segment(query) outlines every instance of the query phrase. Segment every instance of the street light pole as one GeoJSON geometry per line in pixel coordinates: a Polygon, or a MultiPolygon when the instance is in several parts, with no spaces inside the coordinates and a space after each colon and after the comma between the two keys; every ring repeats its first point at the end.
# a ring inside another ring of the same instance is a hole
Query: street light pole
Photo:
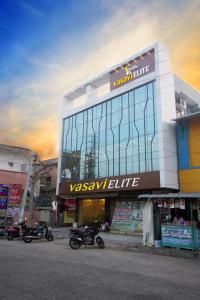
{"type": "Polygon", "coordinates": [[[34,194],[35,189],[36,175],[36,168],[37,154],[35,153],[33,153],[33,162],[32,167],[31,184],[30,200],[29,205],[29,221],[31,227],[32,225],[32,218],[33,210],[34,194]]]}
{"type": "Polygon", "coordinates": [[[21,204],[19,219],[18,223],[19,222],[22,222],[24,217],[24,212],[26,204],[27,198],[27,194],[29,186],[30,180],[30,178],[33,172],[33,169],[32,168],[35,155],[34,151],[33,153],[32,151],[31,159],[28,172],[26,182],[24,188],[23,196],[21,204]]]}

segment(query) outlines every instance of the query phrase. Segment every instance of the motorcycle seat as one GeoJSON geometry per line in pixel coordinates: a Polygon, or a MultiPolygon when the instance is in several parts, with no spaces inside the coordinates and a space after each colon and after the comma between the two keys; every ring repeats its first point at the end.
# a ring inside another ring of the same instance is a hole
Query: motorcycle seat
{"type": "Polygon", "coordinates": [[[8,226],[8,229],[19,229],[19,227],[17,226],[8,226]]]}
{"type": "Polygon", "coordinates": [[[83,233],[85,230],[82,228],[71,228],[70,231],[73,232],[78,232],[83,233]]]}

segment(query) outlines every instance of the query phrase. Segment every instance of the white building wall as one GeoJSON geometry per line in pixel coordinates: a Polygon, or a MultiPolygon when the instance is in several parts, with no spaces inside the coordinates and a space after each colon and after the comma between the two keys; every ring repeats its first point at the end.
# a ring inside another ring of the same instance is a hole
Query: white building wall
{"type": "Polygon", "coordinates": [[[160,158],[160,184],[162,188],[168,188],[177,189],[179,188],[178,181],[178,172],[177,174],[178,167],[177,156],[176,139],[175,122],[172,121],[176,116],[175,94],[174,85],[174,78],[170,67],[168,53],[167,49],[161,44],[157,44],[155,49],[156,53],[155,57],[156,71],[156,97],[157,109],[158,131],[159,154],[160,158]]]}
{"type": "Polygon", "coordinates": [[[0,150],[0,170],[12,171],[17,172],[21,172],[25,171],[27,174],[30,165],[31,157],[29,157],[26,155],[15,153],[12,152],[14,151],[9,151],[8,149],[7,153],[1,152],[0,150]],[[24,169],[25,167],[26,164],[26,169],[24,169]]]}

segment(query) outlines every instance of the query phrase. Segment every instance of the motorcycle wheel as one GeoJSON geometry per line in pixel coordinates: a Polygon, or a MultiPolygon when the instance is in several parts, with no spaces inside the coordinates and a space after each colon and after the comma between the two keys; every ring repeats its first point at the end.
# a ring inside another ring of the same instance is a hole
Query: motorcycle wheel
{"type": "Polygon", "coordinates": [[[49,241],[53,241],[53,236],[51,232],[49,231],[48,231],[45,236],[45,238],[49,241]]]}
{"type": "Polygon", "coordinates": [[[96,240],[96,242],[99,248],[101,249],[105,248],[105,244],[102,238],[101,237],[97,237],[96,240]]]}
{"type": "Polygon", "coordinates": [[[24,234],[23,239],[23,241],[26,243],[31,243],[33,239],[29,237],[26,237],[24,234]]]}
{"type": "Polygon", "coordinates": [[[81,245],[80,241],[79,243],[73,236],[71,238],[70,236],[69,243],[69,247],[70,245],[71,249],[75,249],[73,250],[78,249],[79,249],[81,245]]]}
{"type": "Polygon", "coordinates": [[[7,238],[10,242],[11,241],[14,239],[14,235],[12,233],[8,233],[7,238]]]}

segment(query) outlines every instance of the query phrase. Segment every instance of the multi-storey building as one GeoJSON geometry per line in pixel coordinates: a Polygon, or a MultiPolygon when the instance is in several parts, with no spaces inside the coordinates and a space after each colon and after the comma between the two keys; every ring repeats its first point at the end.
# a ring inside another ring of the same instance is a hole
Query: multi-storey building
{"type": "Polygon", "coordinates": [[[180,190],[181,192],[192,193],[196,192],[200,194],[200,112],[196,112],[198,113],[189,114],[177,119],[176,118],[177,128],[177,138],[178,152],[179,172],[180,190]]]}
{"type": "Polygon", "coordinates": [[[71,223],[77,220],[79,224],[94,222],[96,218],[101,222],[107,221],[112,224],[112,230],[128,233],[143,234],[143,239],[153,242],[153,205],[151,201],[138,199],[138,195],[146,193],[175,192],[179,190],[176,135],[174,119],[179,115],[183,115],[189,111],[193,112],[198,111],[200,102],[198,93],[188,85],[172,73],[169,62],[168,51],[161,43],[154,43],[104,72],[69,91],[64,95],[62,113],[60,147],[58,163],[58,178],[57,193],[60,198],[60,203],[63,207],[65,223],[71,223]]]}

